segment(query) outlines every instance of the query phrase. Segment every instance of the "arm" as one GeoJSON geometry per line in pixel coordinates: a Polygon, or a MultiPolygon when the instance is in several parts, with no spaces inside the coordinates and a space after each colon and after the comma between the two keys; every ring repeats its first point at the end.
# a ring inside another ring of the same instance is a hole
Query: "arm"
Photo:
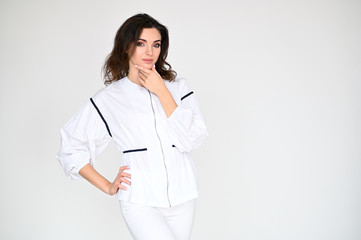
{"type": "Polygon", "coordinates": [[[185,79],[179,79],[180,89],[180,100],[176,108],[168,118],[167,121],[168,123],[170,136],[173,142],[179,151],[184,152],[189,152],[194,149],[199,147],[209,135],[204,120],[202,116],[197,98],[193,92],[191,87],[189,81],[185,79]]]}
{"type": "Polygon", "coordinates": [[[168,89],[165,85],[163,80],[156,70],[154,65],[151,70],[140,66],[135,66],[138,70],[138,78],[140,83],[146,88],[150,91],[157,95],[168,118],[173,112],[177,107],[177,105],[173,97],[168,89]]]}
{"type": "Polygon", "coordinates": [[[171,117],[170,116],[177,107],[178,106],[175,101],[173,97],[167,87],[164,87],[164,89],[160,91],[157,95],[159,99],[166,114],[167,118],[171,117]]]}
{"type": "Polygon", "coordinates": [[[95,170],[93,167],[96,157],[104,150],[111,138],[104,123],[97,112],[92,103],[88,102],[82,106],[82,107],[61,129],[61,137],[62,141],[60,149],[56,157],[57,157],[67,176],[71,179],[80,179],[84,178],[92,184],[104,192],[110,195],[113,195],[120,189],[126,190],[127,189],[122,182],[130,185],[130,174],[123,171],[130,168],[126,166],[121,167],[116,177],[113,182],[110,182],[95,170]]]}
{"type": "Polygon", "coordinates": [[[151,70],[137,65],[138,73],[138,78],[141,84],[150,91],[156,94],[158,97],[166,114],[170,132],[170,136],[173,142],[181,152],[188,152],[200,146],[205,139],[209,135],[199,107],[199,104],[189,84],[188,80],[182,79],[180,88],[181,98],[178,106],[173,97],[165,85],[163,80],[157,72],[154,65],[151,70]]]}
{"type": "Polygon", "coordinates": [[[124,177],[131,178],[130,174],[124,172],[122,171],[127,170],[130,168],[126,166],[120,167],[119,171],[114,181],[110,182],[104,177],[95,170],[90,164],[86,164],[83,168],[80,169],[79,174],[88,181],[96,187],[106,193],[110,195],[114,195],[119,189],[120,188],[124,190],[128,189],[120,183],[124,182],[130,185],[131,183],[124,177]]]}

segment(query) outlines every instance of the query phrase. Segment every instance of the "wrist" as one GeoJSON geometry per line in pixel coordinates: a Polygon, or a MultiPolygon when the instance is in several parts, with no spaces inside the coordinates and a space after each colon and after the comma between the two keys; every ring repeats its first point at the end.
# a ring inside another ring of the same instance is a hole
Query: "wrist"
{"type": "Polygon", "coordinates": [[[156,94],[158,97],[159,98],[167,97],[170,93],[167,87],[164,85],[165,86],[160,89],[159,90],[156,94]]]}
{"type": "Polygon", "coordinates": [[[108,184],[107,182],[105,189],[103,191],[107,194],[111,196],[115,194],[111,194],[112,182],[111,184],[108,180],[108,184]]]}

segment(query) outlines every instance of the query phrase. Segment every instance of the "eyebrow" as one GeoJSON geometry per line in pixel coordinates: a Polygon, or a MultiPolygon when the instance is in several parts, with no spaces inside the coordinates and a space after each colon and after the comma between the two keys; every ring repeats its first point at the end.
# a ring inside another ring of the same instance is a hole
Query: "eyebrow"
{"type": "MultiPolygon", "coordinates": [[[[143,40],[141,41],[148,42],[144,39],[139,38],[138,40],[143,40]]],[[[161,40],[155,40],[153,43],[157,42],[161,42],[161,40]]]]}

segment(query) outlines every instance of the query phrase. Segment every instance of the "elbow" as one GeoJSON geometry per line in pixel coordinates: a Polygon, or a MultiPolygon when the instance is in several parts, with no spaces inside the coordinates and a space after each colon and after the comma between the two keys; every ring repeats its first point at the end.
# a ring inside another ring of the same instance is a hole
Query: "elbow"
{"type": "Polygon", "coordinates": [[[66,154],[62,153],[64,154],[58,154],[56,157],[58,160],[65,174],[68,178],[68,179],[73,180],[83,179],[79,172],[86,164],[89,164],[89,161],[87,155],[82,156],[70,154],[66,154]]]}
{"type": "Polygon", "coordinates": [[[188,141],[184,141],[181,145],[179,149],[182,152],[190,152],[198,148],[203,144],[205,140],[209,135],[209,133],[205,127],[198,135],[188,139],[188,141]]]}

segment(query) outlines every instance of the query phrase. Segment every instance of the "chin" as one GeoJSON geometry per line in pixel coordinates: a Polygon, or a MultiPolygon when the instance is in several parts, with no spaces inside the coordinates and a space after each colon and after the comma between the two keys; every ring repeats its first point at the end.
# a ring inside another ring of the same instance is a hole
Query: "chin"
{"type": "Polygon", "coordinates": [[[149,69],[152,69],[153,64],[144,64],[144,68],[145,67],[149,69]]]}

